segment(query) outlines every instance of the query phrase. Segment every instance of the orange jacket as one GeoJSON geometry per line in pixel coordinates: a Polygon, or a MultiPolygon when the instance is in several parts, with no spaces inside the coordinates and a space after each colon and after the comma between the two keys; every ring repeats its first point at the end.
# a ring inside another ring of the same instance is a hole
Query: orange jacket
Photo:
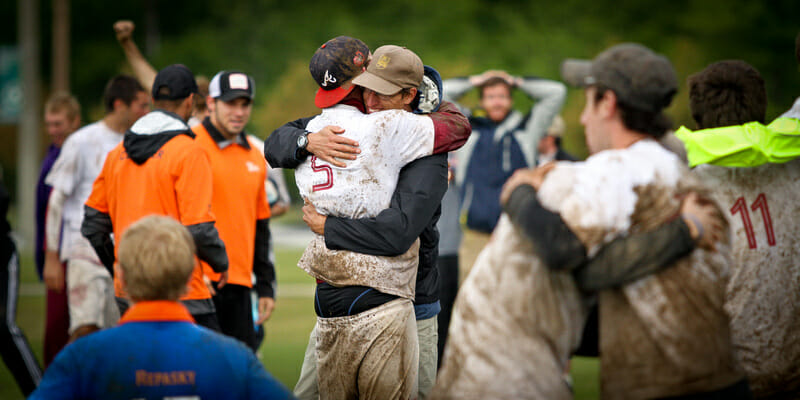
{"type": "MultiPolygon", "coordinates": [[[[266,265],[254,265],[254,253],[260,250],[266,255],[268,243],[256,243],[256,229],[257,221],[267,221],[270,216],[269,204],[266,197],[265,184],[267,173],[265,161],[259,149],[253,148],[248,141],[246,146],[230,142],[221,149],[217,141],[223,139],[207,117],[202,123],[192,127],[196,142],[206,153],[210,161],[214,189],[210,208],[217,218],[216,224],[220,237],[225,244],[229,260],[229,276],[228,283],[252,288],[252,275],[255,268],[268,268],[266,275],[274,279],[274,268],[270,262],[266,265]],[[208,132],[212,131],[217,136],[217,140],[208,132]]],[[[214,281],[219,280],[219,275],[203,262],[205,273],[214,281]]],[[[256,260],[256,264],[269,260],[265,256],[265,260],[256,260]]],[[[262,279],[263,274],[256,272],[257,278],[262,279]]],[[[240,140],[247,140],[243,133],[240,140]]],[[[271,285],[268,296],[272,297],[271,285]]],[[[269,285],[270,281],[261,283],[269,285]]]]}
{"type": "MultiPolygon", "coordinates": [[[[92,193],[85,205],[110,216],[117,242],[127,227],[142,217],[154,214],[171,216],[186,226],[214,222],[215,218],[211,211],[212,185],[212,173],[206,154],[191,137],[184,133],[178,134],[167,141],[141,164],[132,160],[125,148],[130,131],[123,142],[108,154],[102,170],[94,183],[92,193]]],[[[199,262],[192,275],[188,291],[180,300],[207,299],[211,296],[203,281],[202,269],[199,262]]],[[[118,297],[127,297],[118,278],[119,274],[115,273],[115,292],[118,297]]],[[[115,245],[115,256],[119,248],[115,245]]]]}

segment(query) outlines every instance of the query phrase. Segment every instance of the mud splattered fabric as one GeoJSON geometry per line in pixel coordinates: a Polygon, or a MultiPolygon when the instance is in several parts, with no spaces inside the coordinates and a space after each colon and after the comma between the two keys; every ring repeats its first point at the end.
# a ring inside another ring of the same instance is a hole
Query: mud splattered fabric
{"type": "Polygon", "coordinates": [[[766,164],[752,168],[730,168],[711,165],[701,165],[692,172],[711,188],[714,199],[721,205],[731,224],[733,269],[727,290],[726,309],[731,316],[731,326],[736,354],[750,381],[754,394],[758,397],[782,393],[800,397],[800,333],[800,240],[800,203],[796,200],[800,189],[800,159],[783,164],[766,164]]]}
{"type": "MultiPolygon", "coordinates": [[[[729,386],[742,379],[743,375],[733,357],[728,317],[723,308],[730,269],[729,241],[726,236],[713,253],[698,249],[665,271],[645,278],[619,289],[602,291],[599,296],[600,314],[601,392],[603,398],[626,399],[655,398],[711,391],[729,386]]],[[[589,250],[590,255],[616,235],[639,231],[648,231],[677,216],[680,205],[678,196],[690,190],[708,192],[688,175],[688,171],[675,156],[652,140],[642,140],[625,149],[604,151],[591,157],[584,163],[561,164],[549,174],[539,192],[543,204],[557,211],[589,250]]]]}
{"type": "MultiPolygon", "coordinates": [[[[391,196],[396,186],[400,169],[409,162],[421,157],[432,154],[434,146],[434,123],[431,118],[414,114],[401,110],[390,110],[364,115],[355,107],[340,104],[323,110],[322,114],[310,121],[306,129],[313,132],[329,125],[336,125],[345,129],[344,135],[359,142],[362,153],[356,160],[348,160],[345,168],[336,167],[312,156],[297,168],[295,176],[301,196],[311,201],[321,214],[350,218],[373,217],[390,205],[391,196]]],[[[306,249],[298,265],[315,277],[338,286],[355,285],[373,287],[383,292],[413,299],[419,250],[418,240],[404,255],[396,257],[385,257],[342,251],[327,250],[322,236],[316,236],[306,249]]]]}
{"type": "Polygon", "coordinates": [[[416,322],[411,301],[406,299],[397,299],[380,306],[353,316],[330,318],[318,318],[316,328],[316,347],[318,379],[320,399],[335,399],[339,400],[354,399],[380,400],[387,399],[408,399],[416,394],[419,352],[418,347],[416,322]]]}
{"type": "Polygon", "coordinates": [[[479,255],[470,274],[459,291],[450,325],[443,363],[430,399],[485,399],[489,398],[528,399],[571,399],[572,394],[562,375],[569,356],[577,346],[586,315],[586,308],[569,272],[550,272],[533,251],[533,247],[511,223],[506,215],[502,215],[490,242],[479,255]]]}
{"type": "MultiPolygon", "coordinates": [[[[585,319],[585,308],[569,273],[546,270],[530,246],[503,216],[493,235],[493,239],[480,255],[457,300],[442,372],[432,398],[572,398],[562,379],[565,361],[575,347],[585,319]]],[[[723,308],[730,259],[725,240],[714,254],[697,250],[668,270],[620,289],[604,291],[600,295],[601,316],[602,392],[604,398],[653,398],[716,390],[733,384],[743,377],[733,358],[728,320],[723,308]]],[[[648,231],[675,217],[679,209],[677,195],[692,189],[702,191],[675,156],[652,140],[642,140],[624,150],[603,151],[579,163],[561,163],[550,173],[537,194],[542,205],[560,215],[592,255],[616,236],[638,231],[648,231]]]]}

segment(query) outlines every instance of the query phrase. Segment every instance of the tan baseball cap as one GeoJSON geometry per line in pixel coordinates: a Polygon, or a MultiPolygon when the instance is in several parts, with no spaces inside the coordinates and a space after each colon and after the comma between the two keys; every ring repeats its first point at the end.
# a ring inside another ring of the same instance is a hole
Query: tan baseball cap
{"type": "Polygon", "coordinates": [[[380,46],[373,54],[373,57],[365,72],[355,78],[352,83],[385,95],[393,95],[406,88],[418,88],[423,80],[424,67],[420,58],[412,51],[404,47],[392,45],[380,46]]]}

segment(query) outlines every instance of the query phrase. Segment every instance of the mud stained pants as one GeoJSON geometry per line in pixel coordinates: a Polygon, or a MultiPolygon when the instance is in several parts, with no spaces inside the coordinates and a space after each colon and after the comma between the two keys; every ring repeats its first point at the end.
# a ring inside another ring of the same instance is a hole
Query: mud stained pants
{"type": "Polygon", "coordinates": [[[397,299],[375,308],[353,316],[330,318],[318,318],[316,344],[320,399],[408,399],[416,395],[419,353],[416,322],[412,302],[407,299],[397,299]]]}

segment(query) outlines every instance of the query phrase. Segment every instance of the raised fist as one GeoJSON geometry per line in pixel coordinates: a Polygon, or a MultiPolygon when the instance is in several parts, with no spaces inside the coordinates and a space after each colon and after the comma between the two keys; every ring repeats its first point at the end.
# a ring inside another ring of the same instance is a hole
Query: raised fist
{"type": "Polygon", "coordinates": [[[129,20],[121,20],[116,22],[113,26],[116,36],[117,40],[121,42],[131,39],[133,32],[135,28],[135,24],[129,20]]]}

